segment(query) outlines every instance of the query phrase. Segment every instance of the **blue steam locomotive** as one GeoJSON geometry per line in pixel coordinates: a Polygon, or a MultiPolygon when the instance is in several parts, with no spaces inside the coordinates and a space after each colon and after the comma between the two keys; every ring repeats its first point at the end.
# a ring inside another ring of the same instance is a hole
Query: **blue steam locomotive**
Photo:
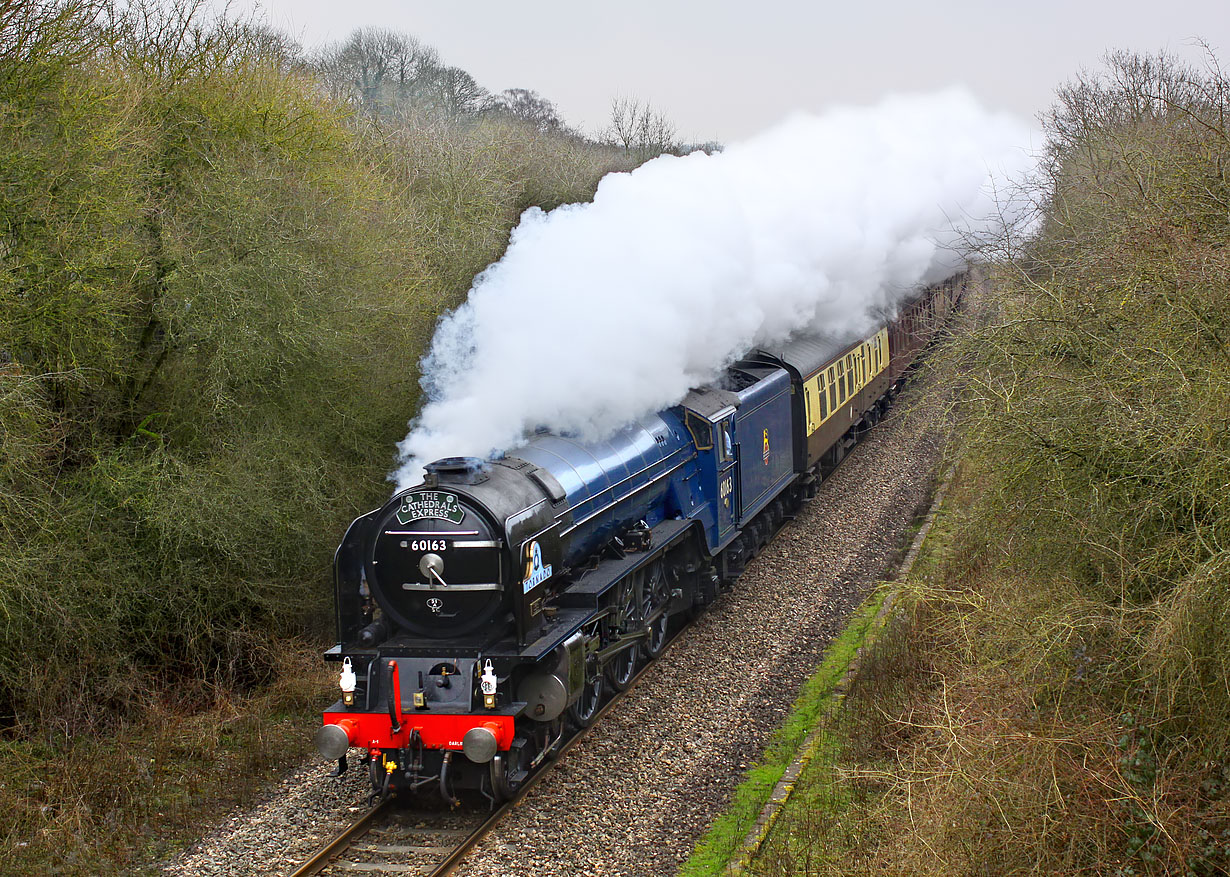
{"type": "Polygon", "coordinates": [[[494,802],[507,799],[573,728],[590,724],[609,689],[625,689],[641,663],[660,654],[672,625],[706,606],[743,568],[882,414],[919,353],[959,300],[966,281],[960,276],[925,290],[879,331],[850,343],[805,339],[750,354],[729,368],[719,383],[692,391],[678,405],[635,423],[605,441],[586,443],[543,431],[522,446],[496,459],[448,458],[428,464],[424,481],[352,523],[335,555],[337,644],[325,657],[341,664],[341,698],[325,712],[315,744],[344,771],[351,748],[363,751],[375,795],[432,788],[452,802],[458,789],[474,789],[494,802]]]}

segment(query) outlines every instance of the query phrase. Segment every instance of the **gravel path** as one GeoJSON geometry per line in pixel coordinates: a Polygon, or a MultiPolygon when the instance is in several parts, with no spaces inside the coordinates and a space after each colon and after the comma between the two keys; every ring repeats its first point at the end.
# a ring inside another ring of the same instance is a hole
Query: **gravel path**
{"type": "MultiPolygon", "coordinates": [[[[673,873],[728,802],[746,767],[754,763],[844,620],[895,562],[914,514],[924,507],[947,430],[930,405],[903,413],[900,408],[852,453],[806,508],[747,569],[739,582],[689,629],[635,690],[600,723],[469,856],[457,872],[465,877],[665,875],[673,873]]],[[[164,869],[167,875],[283,875],[347,822],[367,793],[365,771],[352,770],[342,781],[327,778],[317,762],[289,777],[269,802],[235,817],[164,869]]]]}

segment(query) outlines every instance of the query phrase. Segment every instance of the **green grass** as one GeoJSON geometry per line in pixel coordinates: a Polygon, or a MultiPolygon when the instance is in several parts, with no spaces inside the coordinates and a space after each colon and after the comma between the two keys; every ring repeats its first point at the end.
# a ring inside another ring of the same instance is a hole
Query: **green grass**
{"type": "MultiPolygon", "coordinates": [[[[830,645],[818,670],[805,682],[788,718],[773,736],[760,763],[751,768],[737,789],[728,811],[717,820],[679,872],[680,877],[699,877],[722,874],[741,850],[744,839],[752,828],[772,791],[798,753],[799,749],[825,713],[840,697],[836,687],[865,641],[886,596],[885,590],[875,592],[854,614],[845,629],[830,645]]],[[[831,743],[824,735],[816,740],[816,751],[823,751],[831,743]]]]}

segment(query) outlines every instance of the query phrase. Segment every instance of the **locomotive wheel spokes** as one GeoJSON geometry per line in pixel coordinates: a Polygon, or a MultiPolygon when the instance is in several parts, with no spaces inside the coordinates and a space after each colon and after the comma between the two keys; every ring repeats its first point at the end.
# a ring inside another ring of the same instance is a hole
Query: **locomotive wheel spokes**
{"type": "Polygon", "coordinates": [[[649,624],[648,634],[644,644],[645,653],[651,659],[655,658],[661,653],[666,641],[670,618],[666,610],[670,602],[671,592],[663,561],[659,560],[653,563],[646,572],[642,588],[642,618],[653,619],[649,624]],[[660,613],[654,618],[655,613],[660,613]]]}
{"type": "Polygon", "coordinates": [[[566,714],[571,724],[578,729],[588,728],[604,700],[605,688],[601,667],[595,653],[601,648],[605,619],[591,622],[583,627],[581,632],[585,638],[586,649],[584,686],[576,701],[569,705],[566,714]]]}
{"type": "Polygon", "coordinates": [[[629,687],[631,680],[635,674],[636,667],[639,656],[639,647],[634,645],[621,651],[607,664],[605,673],[607,682],[617,691],[624,691],[629,687]]]}
{"type": "Polygon", "coordinates": [[[593,721],[602,701],[604,690],[603,674],[596,672],[587,678],[583,689],[577,700],[568,707],[568,715],[573,725],[579,728],[587,728],[593,721]]]}
{"type": "MultiPolygon", "coordinates": [[[[640,602],[638,596],[640,576],[634,574],[627,577],[620,582],[614,602],[614,624],[624,634],[634,633],[640,629],[639,618],[640,602]]],[[[617,691],[626,690],[635,674],[636,667],[639,657],[639,646],[633,645],[618,652],[607,664],[605,670],[607,682],[617,691]]]]}

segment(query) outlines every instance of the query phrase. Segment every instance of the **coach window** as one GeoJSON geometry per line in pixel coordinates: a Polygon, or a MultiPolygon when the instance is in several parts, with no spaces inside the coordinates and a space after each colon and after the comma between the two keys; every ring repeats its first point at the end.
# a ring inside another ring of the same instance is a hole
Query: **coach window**
{"type": "Polygon", "coordinates": [[[829,410],[827,386],[826,387],[825,375],[819,375],[820,399],[820,419],[822,421],[828,417],[829,410]]]}

